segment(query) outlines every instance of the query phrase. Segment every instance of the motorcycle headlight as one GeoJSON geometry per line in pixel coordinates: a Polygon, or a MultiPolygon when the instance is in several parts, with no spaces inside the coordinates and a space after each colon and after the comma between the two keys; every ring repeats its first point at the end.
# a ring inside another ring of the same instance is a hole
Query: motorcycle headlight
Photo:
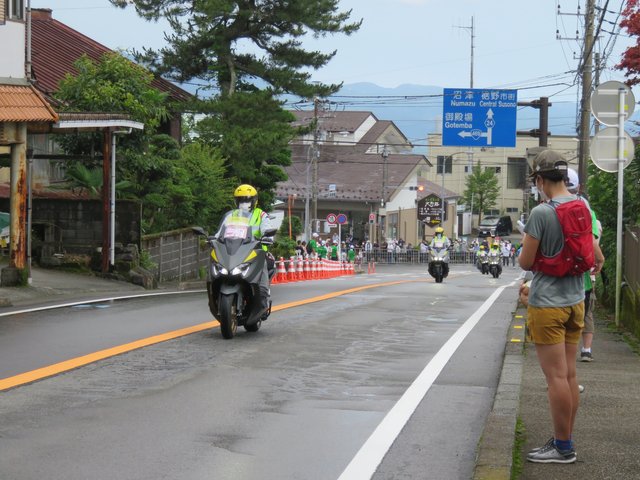
{"type": "Polygon", "coordinates": [[[231,275],[235,276],[240,275],[244,277],[248,274],[250,263],[242,263],[236,267],[231,270],[231,275]]]}
{"type": "Polygon", "coordinates": [[[212,262],[212,272],[214,276],[223,275],[228,275],[228,270],[218,263],[216,262],[212,262]]]}

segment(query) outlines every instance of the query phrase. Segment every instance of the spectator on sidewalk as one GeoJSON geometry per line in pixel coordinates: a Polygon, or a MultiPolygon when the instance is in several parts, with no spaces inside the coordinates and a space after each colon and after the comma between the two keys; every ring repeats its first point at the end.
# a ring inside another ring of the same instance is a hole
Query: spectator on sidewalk
{"type": "MultiPolygon", "coordinates": [[[[548,386],[548,396],[554,430],[554,437],[543,446],[530,452],[527,456],[528,461],[540,463],[575,463],[576,457],[572,435],[579,402],[579,389],[576,373],[576,356],[582,329],[584,325],[584,288],[583,277],[579,275],[559,277],[536,271],[529,288],[527,316],[530,334],[535,344],[537,356],[548,386]]],[[[540,204],[532,210],[524,230],[523,246],[519,258],[520,265],[525,271],[532,268],[539,254],[552,258],[563,249],[562,227],[552,205],[540,204]]],[[[532,179],[543,199],[559,204],[576,200],[576,196],[569,193],[565,184],[568,165],[564,157],[553,150],[545,150],[534,158],[532,179]]],[[[595,241],[593,242],[596,259],[596,272],[601,269],[604,259],[595,241]]]]}
{"type": "MultiPolygon", "coordinates": [[[[595,329],[594,326],[593,309],[595,305],[595,296],[594,288],[595,276],[590,272],[585,272],[584,277],[585,299],[585,325],[582,334],[582,345],[580,355],[580,361],[585,362],[589,362],[593,361],[592,348],[593,337],[595,329]]],[[[568,171],[567,188],[570,192],[578,195],[580,185],[579,182],[579,177],[576,171],[570,168],[568,171]]],[[[597,220],[594,210],[589,206],[592,218],[593,234],[599,244],[602,231],[601,223],[597,220]]]]}
{"type": "Polygon", "coordinates": [[[511,255],[511,245],[509,241],[504,241],[501,247],[502,265],[507,267],[509,263],[509,259],[511,255]]]}

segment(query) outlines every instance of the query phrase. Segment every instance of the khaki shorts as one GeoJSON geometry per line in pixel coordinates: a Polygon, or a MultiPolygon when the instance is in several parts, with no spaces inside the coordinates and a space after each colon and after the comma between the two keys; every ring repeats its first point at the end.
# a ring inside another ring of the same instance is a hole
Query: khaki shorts
{"type": "Polygon", "coordinates": [[[546,344],[550,345],[563,343],[574,344],[578,344],[580,339],[582,330],[584,326],[584,302],[575,305],[566,307],[535,307],[529,306],[527,310],[527,322],[529,331],[532,339],[535,344],[546,344]]]}

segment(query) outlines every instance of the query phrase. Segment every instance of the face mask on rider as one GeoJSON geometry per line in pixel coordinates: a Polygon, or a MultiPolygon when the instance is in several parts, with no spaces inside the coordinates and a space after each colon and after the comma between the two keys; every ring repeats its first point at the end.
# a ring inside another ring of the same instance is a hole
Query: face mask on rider
{"type": "Polygon", "coordinates": [[[238,208],[243,211],[249,211],[251,207],[251,202],[242,202],[238,204],[238,208]]]}

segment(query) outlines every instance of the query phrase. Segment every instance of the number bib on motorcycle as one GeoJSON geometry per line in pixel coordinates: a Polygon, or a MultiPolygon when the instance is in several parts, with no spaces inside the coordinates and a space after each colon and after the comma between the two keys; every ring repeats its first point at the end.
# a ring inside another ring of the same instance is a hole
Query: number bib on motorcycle
{"type": "Polygon", "coordinates": [[[531,270],[538,271],[550,276],[561,277],[572,275],[580,275],[594,267],[595,261],[593,246],[592,221],[591,213],[583,200],[578,199],[559,204],[552,201],[547,204],[554,209],[562,229],[563,239],[563,248],[558,254],[552,257],[547,257],[538,252],[531,270]]]}
{"type": "Polygon", "coordinates": [[[242,239],[246,238],[247,234],[248,226],[240,225],[225,225],[224,236],[225,239],[242,239]]]}

